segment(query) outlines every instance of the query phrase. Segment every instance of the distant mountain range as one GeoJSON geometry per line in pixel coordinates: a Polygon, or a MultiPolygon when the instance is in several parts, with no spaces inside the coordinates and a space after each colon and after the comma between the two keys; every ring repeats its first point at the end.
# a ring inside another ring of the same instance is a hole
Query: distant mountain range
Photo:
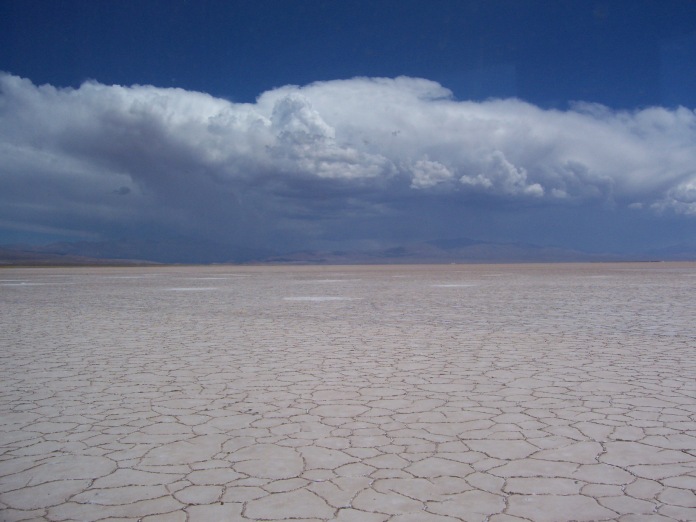
{"type": "Polygon", "coordinates": [[[123,257],[93,256],[86,254],[82,255],[77,251],[73,253],[67,250],[52,249],[50,245],[45,246],[5,245],[0,245],[0,267],[5,266],[120,266],[139,266],[156,265],[161,263],[149,260],[123,257]]]}
{"type": "Polygon", "coordinates": [[[0,245],[0,266],[9,264],[32,265],[74,265],[109,264],[113,265],[132,264],[198,264],[221,263],[241,263],[271,255],[271,251],[256,249],[231,247],[209,241],[189,238],[169,238],[154,241],[140,240],[124,240],[93,242],[66,242],[43,245],[0,245]]]}
{"type": "Polygon", "coordinates": [[[681,244],[634,254],[591,253],[557,247],[520,243],[486,242],[467,238],[443,239],[413,243],[381,249],[358,251],[302,251],[279,254],[266,250],[224,246],[208,241],[177,238],[157,241],[132,241],[55,243],[47,245],[12,245],[0,246],[0,265],[27,266],[113,265],[185,264],[233,263],[238,264],[362,264],[469,263],[646,261],[696,261],[696,244],[681,244]]]}
{"type": "Polygon", "coordinates": [[[64,253],[56,253],[36,251],[30,247],[14,246],[0,247],[0,267],[5,266],[81,266],[96,265],[100,266],[119,265],[147,265],[158,264],[153,262],[124,259],[118,259],[100,258],[68,254],[64,253]]]}
{"type": "Polygon", "coordinates": [[[316,251],[298,252],[267,258],[265,262],[276,263],[317,264],[355,264],[368,263],[372,264],[451,263],[494,263],[531,262],[616,261],[624,258],[607,254],[595,254],[567,249],[519,243],[500,243],[479,241],[467,238],[456,239],[441,239],[370,251],[338,251],[322,252],[316,251]]]}

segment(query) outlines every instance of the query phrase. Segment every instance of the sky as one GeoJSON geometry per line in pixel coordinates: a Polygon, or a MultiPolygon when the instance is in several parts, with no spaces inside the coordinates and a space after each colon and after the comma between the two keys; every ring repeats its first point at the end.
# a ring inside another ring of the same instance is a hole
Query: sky
{"type": "Polygon", "coordinates": [[[0,244],[128,240],[146,242],[169,238],[229,248],[287,251],[311,249],[372,249],[434,239],[467,237],[485,241],[522,242],[600,252],[630,253],[696,241],[696,4],[691,0],[505,0],[185,1],[72,1],[0,0],[0,244]]]}

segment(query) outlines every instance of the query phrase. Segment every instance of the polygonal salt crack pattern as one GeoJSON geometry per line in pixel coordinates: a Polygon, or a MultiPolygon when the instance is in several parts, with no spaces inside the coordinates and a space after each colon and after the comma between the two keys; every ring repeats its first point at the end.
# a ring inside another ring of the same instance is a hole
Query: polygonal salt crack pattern
{"type": "Polygon", "coordinates": [[[389,522],[615,520],[696,520],[696,274],[695,264],[623,265],[576,265],[368,267],[238,267],[51,269],[4,269],[0,300],[0,520],[134,520],[150,521],[273,520],[389,522]]]}

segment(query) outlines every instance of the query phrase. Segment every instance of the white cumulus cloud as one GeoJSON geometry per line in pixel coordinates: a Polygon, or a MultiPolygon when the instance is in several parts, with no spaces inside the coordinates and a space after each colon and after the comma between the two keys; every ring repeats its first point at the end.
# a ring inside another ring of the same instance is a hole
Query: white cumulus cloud
{"type": "Polygon", "coordinates": [[[566,111],[546,110],[516,99],[476,102],[455,100],[447,89],[434,82],[415,78],[358,78],[278,88],[261,94],[255,103],[239,104],[198,92],[142,86],[110,86],[90,81],[75,89],[41,86],[5,73],[0,76],[0,221],[21,226],[49,224],[91,229],[146,220],[194,229],[224,227],[258,233],[258,229],[301,220],[308,230],[323,218],[350,219],[357,212],[385,213],[397,198],[437,197],[442,194],[519,200],[536,205],[597,201],[640,211],[696,215],[696,113],[688,108],[653,108],[618,112],[598,105],[578,104],[566,111]]]}

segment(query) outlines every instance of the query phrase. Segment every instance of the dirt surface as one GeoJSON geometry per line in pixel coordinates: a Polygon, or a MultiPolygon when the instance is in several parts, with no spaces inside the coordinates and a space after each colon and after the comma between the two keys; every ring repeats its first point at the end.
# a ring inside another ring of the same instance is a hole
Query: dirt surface
{"type": "Polygon", "coordinates": [[[4,269],[0,271],[0,520],[135,520],[149,521],[278,520],[386,522],[620,520],[696,520],[696,264],[472,265],[376,267],[213,267],[4,269]]]}

